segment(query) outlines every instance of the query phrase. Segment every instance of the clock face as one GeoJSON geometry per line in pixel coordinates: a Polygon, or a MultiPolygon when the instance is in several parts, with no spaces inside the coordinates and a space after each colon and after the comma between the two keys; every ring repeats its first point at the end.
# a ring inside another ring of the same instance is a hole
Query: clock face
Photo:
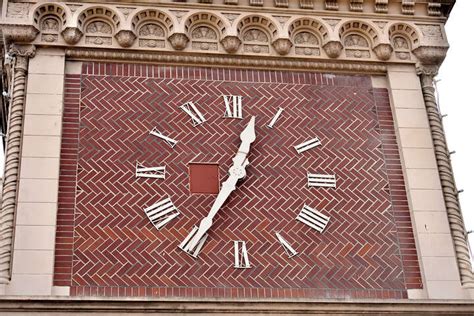
{"type": "Polygon", "coordinates": [[[376,297],[381,295],[394,298],[404,297],[409,286],[407,260],[400,254],[415,249],[413,243],[399,243],[401,223],[394,216],[401,208],[393,189],[403,181],[401,171],[389,172],[397,156],[387,92],[382,89],[372,89],[370,77],[302,73],[149,66],[147,75],[127,76],[124,70],[130,65],[106,65],[111,74],[98,76],[90,65],[83,69],[78,133],[77,170],[77,189],[75,193],[71,283],[77,296],[94,288],[141,287],[146,295],[196,295],[239,296],[376,297]],[[228,177],[228,173],[241,143],[240,135],[248,124],[255,115],[255,140],[250,146],[245,178],[238,183],[217,213],[198,254],[194,258],[179,247],[209,213],[218,194],[190,192],[191,183],[218,181],[218,188],[228,177]],[[192,179],[190,168],[200,164],[213,167],[204,173],[196,172],[192,179]],[[315,217],[325,230],[314,229],[315,217]],[[216,177],[198,178],[217,171],[216,177]],[[196,289],[196,294],[180,290],[186,288],[196,289]]]}

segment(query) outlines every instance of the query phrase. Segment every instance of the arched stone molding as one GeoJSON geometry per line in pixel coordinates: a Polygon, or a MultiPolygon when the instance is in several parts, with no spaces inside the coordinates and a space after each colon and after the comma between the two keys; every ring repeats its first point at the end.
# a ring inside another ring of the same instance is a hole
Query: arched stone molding
{"type": "Polygon", "coordinates": [[[358,33],[364,35],[365,38],[369,40],[370,47],[374,47],[383,42],[388,42],[383,40],[383,35],[378,31],[377,27],[368,21],[350,20],[338,25],[336,31],[339,36],[341,40],[350,33],[358,33]]]}
{"type": "Polygon", "coordinates": [[[138,46],[145,48],[163,48],[167,47],[168,43],[166,40],[169,34],[172,33],[177,22],[170,15],[163,11],[154,9],[146,9],[137,12],[132,16],[131,23],[131,28],[138,37],[138,46]]]}
{"type": "Polygon", "coordinates": [[[338,33],[345,49],[346,57],[353,58],[371,58],[372,54],[371,49],[380,60],[389,60],[393,51],[393,47],[388,39],[384,34],[380,32],[378,28],[370,22],[364,21],[353,20],[351,21],[347,21],[338,26],[338,33]]]}
{"type": "Polygon", "coordinates": [[[227,19],[223,16],[216,12],[194,12],[184,17],[183,16],[184,26],[184,31],[189,33],[192,28],[199,24],[206,24],[214,27],[219,33],[219,37],[224,37],[229,34],[231,27],[227,19]]]}
{"type": "Polygon", "coordinates": [[[421,41],[421,36],[419,32],[416,28],[417,27],[412,26],[407,23],[400,23],[394,22],[396,23],[392,23],[387,26],[388,34],[389,39],[392,40],[393,36],[400,34],[404,36],[405,38],[410,40],[412,48],[413,49],[417,48],[420,45],[421,41]]]}
{"type": "Polygon", "coordinates": [[[122,16],[118,14],[115,10],[110,7],[98,6],[88,6],[79,10],[75,14],[77,21],[76,25],[83,30],[85,24],[92,19],[100,19],[107,20],[115,29],[119,29],[122,24],[123,26],[122,16]]]}
{"type": "Polygon", "coordinates": [[[249,14],[241,16],[238,20],[234,22],[236,27],[236,32],[239,37],[242,33],[242,31],[252,26],[257,26],[266,30],[266,31],[270,36],[270,40],[272,41],[279,37],[279,36],[284,37],[289,35],[283,33],[280,24],[276,21],[270,16],[263,15],[257,14],[249,14]]]}
{"type": "Polygon", "coordinates": [[[366,34],[356,31],[349,31],[341,36],[341,38],[345,53],[345,56],[349,58],[359,58],[370,59],[372,55],[371,56],[372,45],[371,41],[366,34]]]}
{"type": "Polygon", "coordinates": [[[111,46],[113,43],[113,36],[117,30],[119,30],[122,23],[121,15],[120,17],[111,7],[95,6],[91,6],[83,9],[77,14],[77,27],[85,34],[84,38],[85,44],[101,46],[111,46]]]}
{"type": "Polygon", "coordinates": [[[329,29],[324,22],[311,18],[298,18],[289,20],[285,27],[294,45],[294,54],[300,56],[321,56],[321,48],[329,41],[331,36],[329,32],[329,29]]]}
{"type": "Polygon", "coordinates": [[[71,14],[70,9],[60,3],[42,3],[44,4],[39,4],[31,9],[32,13],[31,18],[33,24],[40,32],[40,41],[52,43],[60,41],[60,34],[63,30],[67,22],[67,21],[71,20],[71,14]]]}
{"type": "Polygon", "coordinates": [[[244,53],[259,54],[272,54],[272,46],[271,44],[277,40],[281,34],[281,30],[276,22],[270,17],[259,15],[247,15],[240,18],[236,23],[237,33],[243,44],[242,47],[244,53]]]}
{"type": "Polygon", "coordinates": [[[230,26],[227,19],[215,13],[205,12],[195,12],[183,18],[184,24],[184,31],[190,39],[191,43],[191,49],[203,51],[216,51],[220,50],[220,42],[228,33],[230,26]]]}

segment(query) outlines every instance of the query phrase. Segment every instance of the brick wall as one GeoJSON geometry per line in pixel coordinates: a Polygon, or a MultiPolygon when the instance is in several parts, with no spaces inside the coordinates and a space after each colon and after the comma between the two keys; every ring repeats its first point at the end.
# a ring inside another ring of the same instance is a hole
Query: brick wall
{"type": "Polygon", "coordinates": [[[372,89],[370,77],[281,72],[120,64],[84,63],[82,76],[66,76],[66,95],[61,164],[55,284],[72,286],[72,295],[146,296],[311,297],[404,298],[407,288],[421,288],[421,283],[403,178],[386,89],[372,89]],[[257,115],[256,131],[257,139],[252,146],[247,176],[216,216],[208,241],[196,261],[176,247],[208,212],[216,195],[190,194],[188,165],[190,161],[219,163],[220,175],[226,175],[240,142],[238,137],[251,115],[257,115]],[[182,214],[158,232],[144,215],[143,208],[169,196],[182,214]],[[305,203],[332,217],[326,231],[321,235],[294,219],[305,203]],[[244,120],[224,119],[223,94],[244,95],[244,120]],[[136,161],[151,165],[167,165],[166,180],[136,179],[134,173],[136,161]],[[233,269],[233,240],[247,240],[252,268],[243,270],[233,269]],[[337,174],[337,189],[306,188],[306,172],[337,174]],[[196,128],[178,106],[192,100],[205,115],[207,122],[196,128]],[[275,232],[281,232],[300,254],[289,260],[275,238],[275,232]],[[293,146],[316,136],[321,139],[323,146],[298,155],[293,146]],[[173,148],[148,133],[154,126],[180,143],[173,148]],[[266,127],[279,107],[284,107],[285,111],[273,130],[266,127]]]}

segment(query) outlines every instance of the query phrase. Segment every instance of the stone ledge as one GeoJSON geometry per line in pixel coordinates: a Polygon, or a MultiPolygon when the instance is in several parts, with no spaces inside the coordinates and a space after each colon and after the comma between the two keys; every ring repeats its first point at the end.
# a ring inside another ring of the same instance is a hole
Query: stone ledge
{"type": "Polygon", "coordinates": [[[185,298],[156,299],[134,298],[66,298],[30,296],[28,297],[0,297],[0,312],[19,313],[24,315],[42,312],[49,312],[53,311],[62,315],[89,312],[111,313],[116,312],[124,313],[145,314],[153,313],[160,314],[186,313],[195,314],[227,314],[252,315],[256,313],[263,314],[281,314],[290,315],[319,313],[324,314],[342,313],[347,314],[379,314],[388,312],[400,315],[445,315],[463,315],[474,313],[474,302],[462,300],[440,300],[436,301],[422,300],[418,301],[400,300],[316,300],[301,299],[287,300],[241,299],[185,298]]]}

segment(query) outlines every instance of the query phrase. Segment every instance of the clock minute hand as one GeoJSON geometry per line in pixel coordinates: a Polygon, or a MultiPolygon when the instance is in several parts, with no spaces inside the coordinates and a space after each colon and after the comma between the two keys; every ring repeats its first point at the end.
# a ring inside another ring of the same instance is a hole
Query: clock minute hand
{"type": "Polygon", "coordinates": [[[236,189],[236,185],[239,179],[244,178],[246,174],[245,169],[249,162],[247,158],[250,148],[250,144],[256,139],[255,130],[255,117],[253,116],[247,126],[240,135],[242,142],[237,153],[233,159],[234,164],[229,170],[229,178],[222,184],[221,189],[214,202],[208,215],[200,223],[198,230],[189,243],[188,247],[191,249],[195,248],[201,239],[206,233],[212,225],[214,217],[232,192],[236,189]]]}

